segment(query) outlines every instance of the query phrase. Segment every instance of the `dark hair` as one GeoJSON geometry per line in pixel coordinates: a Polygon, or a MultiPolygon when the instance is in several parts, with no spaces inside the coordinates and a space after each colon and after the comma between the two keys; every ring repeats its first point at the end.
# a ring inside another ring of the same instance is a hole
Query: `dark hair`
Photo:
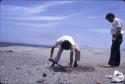
{"type": "Polygon", "coordinates": [[[68,41],[66,40],[62,42],[61,47],[62,48],[68,50],[71,48],[71,43],[68,41]]]}
{"type": "Polygon", "coordinates": [[[113,13],[109,13],[105,16],[106,19],[113,18],[111,17],[115,18],[115,15],[113,13]]]}

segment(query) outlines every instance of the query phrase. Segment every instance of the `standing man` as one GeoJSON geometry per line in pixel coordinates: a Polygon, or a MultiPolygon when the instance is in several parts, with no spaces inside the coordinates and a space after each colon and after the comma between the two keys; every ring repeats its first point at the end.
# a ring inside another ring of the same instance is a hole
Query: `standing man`
{"type": "Polygon", "coordinates": [[[122,28],[122,24],[120,20],[121,19],[116,18],[114,14],[112,13],[108,13],[105,18],[107,18],[105,19],[112,23],[111,33],[112,35],[112,42],[111,49],[110,58],[108,63],[110,66],[111,67],[121,66],[120,65],[120,46],[122,42],[122,36],[123,32],[122,28]]]}
{"type": "MultiPolygon", "coordinates": [[[[52,46],[51,50],[50,59],[52,58],[53,54],[55,48],[59,45],[59,50],[55,58],[54,57],[54,61],[58,63],[59,60],[61,56],[63,50],[70,50],[70,67],[77,67],[78,66],[77,61],[81,60],[80,59],[80,50],[76,43],[74,41],[72,37],[70,36],[65,35],[63,36],[58,39],[57,40],[53,46],[52,46]]],[[[53,67],[54,67],[55,64],[54,63],[50,66],[53,67]]]]}

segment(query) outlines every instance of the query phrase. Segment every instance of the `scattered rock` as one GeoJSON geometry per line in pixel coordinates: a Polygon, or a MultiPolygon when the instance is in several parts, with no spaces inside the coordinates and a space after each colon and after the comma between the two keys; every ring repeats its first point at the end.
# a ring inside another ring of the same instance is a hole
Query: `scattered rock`
{"type": "Polygon", "coordinates": [[[45,73],[43,73],[43,77],[46,77],[48,75],[45,73]]]}
{"type": "Polygon", "coordinates": [[[28,74],[31,74],[31,72],[32,71],[28,70],[28,74]]]}
{"type": "Polygon", "coordinates": [[[13,50],[8,50],[5,52],[13,52],[13,50]]]}
{"type": "Polygon", "coordinates": [[[0,84],[4,84],[2,83],[0,82],[0,84]]]}
{"type": "Polygon", "coordinates": [[[99,82],[97,79],[96,84],[100,84],[100,80],[99,82]]]}
{"type": "Polygon", "coordinates": [[[4,63],[4,61],[1,61],[1,63],[4,63]]]}
{"type": "Polygon", "coordinates": [[[40,80],[36,81],[37,83],[42,84],[47,84],[45,80],[40,80]]]}
{"type": "Polygon", "coordinates": [[[42,83],[44,81],[41,80],[39,80],[35,82],[39,83],[42,83]]]}

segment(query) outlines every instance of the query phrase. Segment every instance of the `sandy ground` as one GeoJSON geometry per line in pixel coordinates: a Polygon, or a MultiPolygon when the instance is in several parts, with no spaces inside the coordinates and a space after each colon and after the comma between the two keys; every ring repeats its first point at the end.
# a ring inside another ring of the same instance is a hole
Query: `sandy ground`
{"type": "MultiPolygon", "coordinates": [[[[104,79],[106,74],[111,75],[113,74],[114,70],[118,70],[124,73],[125,75],[125,51],[122,51],[121,54],[121,63],[120,67],[110,68],[106,68],[99,66],[102,65],[107,65],[108,60],[109,58],[110,50],[89,49],[87,49],[81,50],[81,59],[79,63],[80,67],[75,68],[70,71],[67,71],[57,66],[54,70],[50,70],[49,67],[51,63],[48,60],[50,53],[50,48],[33,47],[15,46],[8,46],[6,47],[0,47],[0,84],[98,84],[95,82],[99,81],[100,83],[101,84],[124,84],[124,82],[120,83],[110,83],[112,82],[108,79],[104,79]]],[[[69,62],[69,53],[68,51],[64,51],[62,54],[62,56],[59,63],[63,65],[67,65],[69,62]]],[[[56,49],[54,55],[55,57],[55,55],[58,50],[59,49],[56,49]]]]}

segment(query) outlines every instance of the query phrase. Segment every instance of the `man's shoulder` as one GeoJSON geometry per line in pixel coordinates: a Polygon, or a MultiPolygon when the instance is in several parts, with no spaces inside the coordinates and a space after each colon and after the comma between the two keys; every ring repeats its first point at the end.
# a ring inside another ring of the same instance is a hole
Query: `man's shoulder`
{"type": "Polygon", "coordinates": [[[115,22],[121,22],[121,19],[117,18],[115,18],[115,22]]]}
{"type": "Polygon", "coordinates": [[[121,25],[122,23],[120,19],[119,18],[115,18],[112,24],[115,25],[121,25]]]}

